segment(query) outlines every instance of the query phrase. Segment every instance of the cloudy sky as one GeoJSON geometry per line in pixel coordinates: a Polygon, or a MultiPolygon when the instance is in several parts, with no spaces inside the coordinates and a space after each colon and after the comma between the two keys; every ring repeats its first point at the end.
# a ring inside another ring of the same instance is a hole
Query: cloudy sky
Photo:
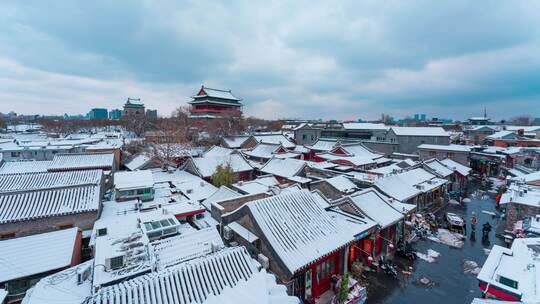
{"type": "Polygon", "coordinates": [[[0,1],[0,112],[57,114],[86,112],[93,107],[118,108],[129,97],[140,97],[147,106],[167,115],[178,106],[183,106],[202,84],[213,87],[230,89],[244,100],[246,114],[267,118],[301,118],[374,119],[384,112],[399,117],[418,113],[459,119],[481,114],[486,106],[490,117],[500,119],[524,113],[540,117],[540,1],[534,1],[370,1],[290,1],[286,2],[252,1],[41,1],[0,1]]]}

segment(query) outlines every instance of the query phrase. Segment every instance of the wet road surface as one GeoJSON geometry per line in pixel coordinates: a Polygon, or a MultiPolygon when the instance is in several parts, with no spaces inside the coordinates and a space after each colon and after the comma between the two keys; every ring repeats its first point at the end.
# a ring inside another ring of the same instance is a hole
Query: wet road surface
{"type": "MultiPolygon", "coordinates": [[[[484,248],[490,248],[495,244],[504,246],[504,242],[500,239],[495,237],[495,229],[501,220],[490,215],[482,213],[482,210],[495,211],[495,202],[493,194],[486,200],[474,199],[462,206],[449,205],[445,210],[463,216],[467,221],[467,235],[463,248],[452,248],[447,245],[434,242],[428,239],[416,241],[413,245],[416,251],[426,253],[428,249],[433,249],[441,254],[432,264],[417,258],[413,265],[413,273],[409,276],[400,274],[397,279],[392,278],[384,273],[370,274],[368,289],[368,304],[387,303],[405,304],[410,303],[431,303],[442,304],[471,303],[472,299],[481,295],[476,278],[476,274],[464,274],[464,261],[469,260],[476,262],[480,268],[487,257],[484,248]],[[476,213],[478,221],[476,228],[476,241],[470,241],[470,217],[473,211],[476,213]],[[493,226],[489,236],[489,243],[482,243],[482,226],[487,221],[493,226]],[[418,281],[425,276],[433,283],[427,287],[418,281]]],[[[399,263],[398,258],[395,263],[399,263]]]]}

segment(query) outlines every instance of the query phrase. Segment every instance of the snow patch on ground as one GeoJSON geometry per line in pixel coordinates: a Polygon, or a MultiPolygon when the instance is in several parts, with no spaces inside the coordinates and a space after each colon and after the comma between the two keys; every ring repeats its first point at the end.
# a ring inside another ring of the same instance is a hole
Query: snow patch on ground
{"type": "Polygon", "coordinates": [[[416,252],[417,257],[429,263],[433,263],[437,257],[438,258],[440,255],[440,253],[434,250],[430,249],[428,249],[427,254],[416,252]]]}
{"type": "Polygon", "coordinates": [[[449,204],[454,205],[460,205],[460,201],[459,203],[458,201],[454,199],[450,199],[449,202],[449,204]]]}
{"type": "Polygon", "coordinates": [[[465,260],[463,266],[465,275],[466,274],[478,275],[481,269],[475,261],[469,260],[465,260]]]}
{"type": "Polygon", "coordinates": [[[483,251],[486,256],[488,256],[491,251],[491,249],[485,248],[483,248],[483,251]]]}
{"type": "Polygon", "coordinates": [[[463,240],[464,236],[460,234],[452,232],[446,229],[441,229],[440,227],[436,236],[428,236],[428,239],[432,240],[432,241],[448,245],[449,246],[458,248],[462,248],[464,244],[463,240]]]}
{"type": "Polygon", "coordinates": [[[464,198],[462,201],[465,203],[470,203],[471,201],[471,199],[469,198],[464,198]]]}

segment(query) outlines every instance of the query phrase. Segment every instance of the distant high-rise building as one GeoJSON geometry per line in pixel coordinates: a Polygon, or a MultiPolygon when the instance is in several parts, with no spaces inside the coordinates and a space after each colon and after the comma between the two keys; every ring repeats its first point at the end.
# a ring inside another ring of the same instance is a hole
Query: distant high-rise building
{"type": "Polygon", "coordinates": [[[221,117],[225,115],[231,115],[240,117],[242,114],[242,105],[241,100],[232,94],[231,90],[226,90],[214,89],[202,86],[198,93],[194,96],[192,96],[192,100],[189,103],[191,107],[190,112],[190,118],[203,118],[208,119],[221,117]]]}
{"type": "Polygon", "coordinates": [[[127,102],[125,103],[124,108],[122,115],[122,116],[129,117],[144,117],[145,113],[145,109],[144,104],[140,103],[140,99],[138,99],[128,98],[127,102]]]}
{"type": "Polygon", "coordinates": [[[101,108],[92,108],[88,114],[88,118],[91,119],[107,119],[108,117],[108,113],[107,109],[101,108]]]}
{"type": "Polygon", "coordinates": [[[426,114],[414,114],[414,120],[419,121],[426,121],[426,114]]]}
{"type": "Polygon", "coordinates": [[[150,119],[156,119],[157,117],[157,110],[153,109],[155,110],[147,109],[146,112],[146,117],[150,119]]]}
{"type": "Polygon", "coordinates": [[[114,109],[109,112],[109,119],[114,120],[119,120],[122,116],[122,110],[118,109],[114,109]]]}

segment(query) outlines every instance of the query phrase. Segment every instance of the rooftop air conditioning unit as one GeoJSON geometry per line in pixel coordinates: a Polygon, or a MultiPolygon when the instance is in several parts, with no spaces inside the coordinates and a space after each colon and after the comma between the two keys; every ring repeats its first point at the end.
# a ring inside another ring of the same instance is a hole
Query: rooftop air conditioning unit
{"type": "Polygon", "coordinates": [[[200,184],[201,187],[204,187],[205,186],[205,182],[203,181],[201,181],[200,184]]]}
{"type": "Polygon", "coordinates": [[[269,267],[269,258],[262,254],[258,254],[257,259],[258,261],[264,269],[268,269],[269,267]]]}
{"type": "Polygon", "coordinates": [[[87,265],[87,267],[79,268],[77,270],[77,285],[81,285],[82,284],[90,277],[91,269],[91,265],[87,265]]]}
{"type": "Polygon", "coordinates": [[[108,258],[105,261],[105,266],[108,271],[113,270],[119,269],[125,266],[125,260],[123,255],[121,255],[119,256],[108,258]]]}
{"type": "Polygon", "coordinates": [[[193,189],[188,189],[187,188],[186,193],[191,194],[193,191],[193,189]]]}
{"type": "Polygon", "coordinates": [[[215,242],[211,242],[210,247],[211,245],[211,252],[214,253],[220,250],[221,246],[217,243],[215,242]]]}
{"type": "Polygon", "coordinates": [[[231,228],[227,226],[225,226],[223,230],[223,236],[225,240],[230,241],[233,239],[233,232],[231,228]]]}
{"type": "Polygon", "coordinates": [[[98,236],[103,236],[107,235],[107,228],[105,227],[106,228],[101,228],[97,229],[97,236],[100,237],[98,236]]]}

